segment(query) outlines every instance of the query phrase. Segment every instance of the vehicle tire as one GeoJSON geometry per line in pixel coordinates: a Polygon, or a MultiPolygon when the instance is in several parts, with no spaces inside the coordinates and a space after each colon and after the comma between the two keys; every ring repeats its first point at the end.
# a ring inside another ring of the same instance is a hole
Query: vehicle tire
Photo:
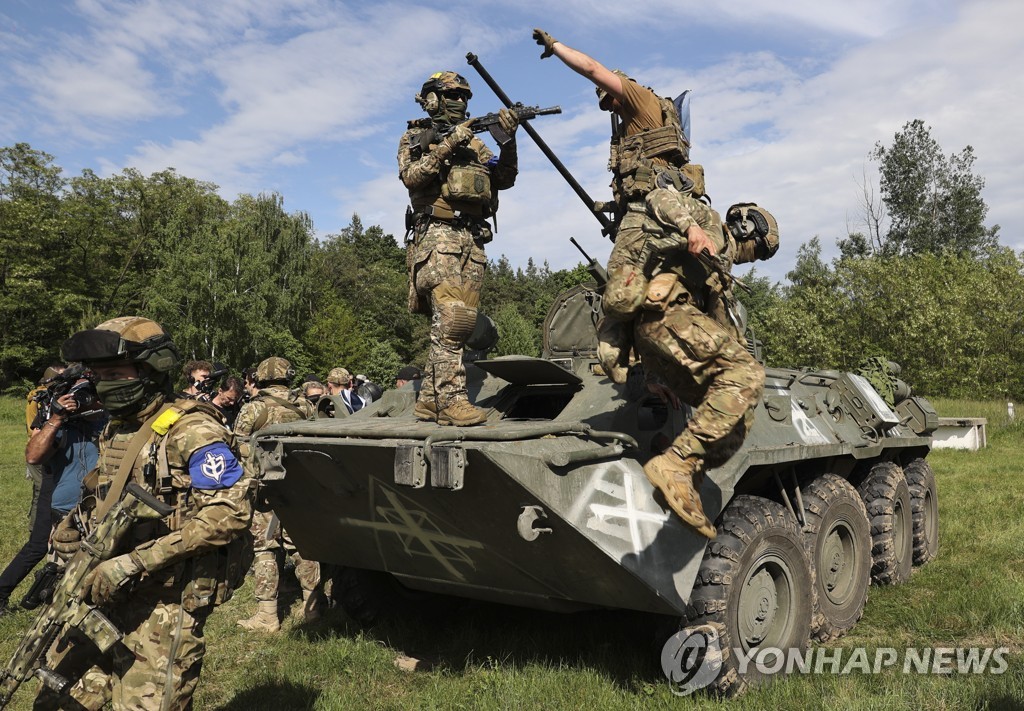
{"type": "Polygon", "coordinates": [[[858,488],[867,510],[871,526],[872,544],[872,562],[871,575],[873,583],[881,585],[902,583],[909,579],[912,565],[913,526],[910,494],[906,478],[898,465],[891,462],[879,462],[873,466],[868,475],[858,488]]]}
{"type": "Polygon", "coordinates": [[[463,603],[460,598],[416,590],[403,585],[392,575],[386,572],[346,567],[337,567],[332,578],[331,593],[332,601],[343,609],[346,614],[360,626],[369,628],[386,621],[404,616],[427,617],[439,617],[450,614],[463,603]]]}
{"type": "Polygon", "coordinates": [[[927,563],[936,557],[939,546],[939,534],[938,527],[939,517],[936,479],[930,465],[922,458],[914,458],[904,468],[910,494],[913,526],[913,564],[919,566],[927,563]]]}
{"type": "Polygon", "coordinates": [[[823,474],[802,488],[805,522],[803,534],[811,571],[814,593],[811,627],[811,634],[816,641],[824,642],[840,637],[851,629],[862,616],[868,593],[872,560],[872,540],[867,511],[859,493],[847,480],[832,474],[823,474]]]}
{"type": "Polygon", "coordinates": [[[739,674],[740,664],[731,649],[740,647],[745,655],[761,647],[774,647],[783,650],[806,647],[809,641],[812,592],[811,574],[801,533],[794,517],[780,504],[758,496],[740,495],[732,500],[719,517],[716,538],[707,546],[684,619],[685,626],[708,624],[717,630],[723,656],[721,672],[709,688],[718,693],[732,696],[742,692],[748,685],[758,683],[760,676],[752,661],[743,677],[739,674]]]}

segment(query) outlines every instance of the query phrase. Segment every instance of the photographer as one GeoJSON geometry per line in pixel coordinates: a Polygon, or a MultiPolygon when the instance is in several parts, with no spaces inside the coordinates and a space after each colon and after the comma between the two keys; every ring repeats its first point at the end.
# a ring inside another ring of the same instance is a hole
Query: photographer
{"type": "Polygon", "coordinates": [[[211,362],[204,360],[191,360],[186,363],[182,370],[182,376],[185,380],[186,386],[180,393],[181,397],[193,399],[205,399],[200,396],[205,392],[209,395],[209,391],[202,387],[205,381],[209,380],[214,370],[214,366],[211,362]]]}
{"type": "Polygon", "coordinates": [[[89,379],[83,376],[81,367],[67,369],[64,377],[58,377],[47,391],[52,397],[40,402],[40,417],[26,448],[26,460],[29,465],[42,465],[43,473],[37,512],[28,541],[0,575],[0,615],[7,613],[9,597],[20,582],[45,555],[52,525],[57,523],[79,503],[84,476],[96,465],[98,457],[98,437],[107,419],[105,413],[97,407],[95,390],[89,379]]]}
{"type": "MultiPolygon", "coordinates": [[[[39,410],[40,401],[48,400],[48,385],[58,378],[65,369],[65,364],[55,362],[46,369],[37,386],[27,393],[26,416],[27,436],[30,440],[34,432],[42,424],[36,420],[40,417],[39,410]]],[[[27,463],[26,470],[26,479],[32,482],[32,498],[28,518],[28,532],[32,531],[35,521],[43,474],[43,466],[27,463]]]]}

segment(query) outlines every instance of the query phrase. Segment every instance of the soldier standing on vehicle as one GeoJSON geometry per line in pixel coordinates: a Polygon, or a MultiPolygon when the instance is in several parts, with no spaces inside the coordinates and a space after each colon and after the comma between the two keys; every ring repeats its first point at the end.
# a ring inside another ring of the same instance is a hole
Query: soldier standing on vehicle
{"type": "MultiPolygon", "coordinates": [[[[252,529],[255,557],[254,565],[255,583],[254,595],[257,602],[257,611],[252,617],[238,621],[238,625],[250,629],[276,633],[280,628],[278,601],[281,562],[278,553],[281,549],[295,562],[295,574],[302,588],[304,618],[309,621],[320,616],[320,567],[318,562],[303,559],[274,513],[261,497],[257,497],[256,510],[252,520],[252,529]]],[[[257,395],[241,409],[235,424],[235,434],[243,439],[243,461],[249,462],[249,437],[268,425],[312,418],[316,409],[303,397],[291,398],[289,388],[294,372],[289,361],[279,357],[270,357],[259,364],[255,376],[259,389],[257,395]]]]}
{"type": "MultiPolygon", "coordinates": [[[[80,361],[95,373],[97,397],[113,419],[101,435],[96,482],[77,510],[80,519],[95,525],[121,497],[129,481],[136,483],[174,510],[167,518],[136,523],[115,556],[99,565],[87,581],[89,601],[98,606],[125,636],[104,654],[88,641],[53,648],[48,652],[47,667],[74,682],[66,698],[41,685],[35,708],[99,708],[109,699],[115,709],[159,708],[188,709],[199,680],[205,648],[204,623],[214,607],[228,599],[247,568],[248,530],[252,513],[251,486],[232,448],[233,440],[215,408],[208,403],[173,398],[173,377],[179,361],[178,349],[160,325],[144,317],[126,316],[74,334],[61,348],[66,361],[80,361]]],[[[81,544],[73,540],[77,531],[71,515],[59,525],[54,538],[58,553],[71,556],[81,544]]]]}
{"type": "Polygon", "coordinates": [[[694,197],[704,192],[683,169],[688,160],[688,148],[675,107],[621,72],[608,70],[602,64],[537,29],[532,36],[544,49],[542,59],[554,54],[572,69],[595,83],[601,108],[615,113],[610,162],[618,222],[602,304],[606,316],[599,329],[599,350],[606,373],[623,383],[633,345],[642,359],[649,389],[677,407],[681,399],[696,409],[687,426],[667,450],[650,458],[643,468],[646,476],[685,523],[709,539],[715,536],[715,527],[704,513],[699,491],[707,468],[722,465],[738,449],[750,425],[752,410],[763,389],[764,371],[741,344],[737,330],[726,328],[706,313],[713,296],[722,297],[722,288],[712,294],[710,269],[697,258],[713,259],[727,244],[719,215],[694,197]],[[668,237],[661,254],[654,243],[656,234],[668,237]]]}
{"type": "Polygon", "coordinates": [[[462,359],[465,343],[474,330],[486,261],[484,245],[492,239],[492,228],[487,219],[495,214],[498,191],[513,187],[518,171],[515,132],[519,122],[514,112],[502,108],[498,115],[501,129],[510,137],[496,157],[471,131],[466,107],[472,95],[468,82],[456,72],[446,71],[430,75],[415,99],[431,118],[412,122],[401,139],[398,154],[400,179],[409,191],[411,203],[408,225],[412,239],[407,240],[407,259],[410,278],[409,311],[431,316],[430,346],[424,376],[415,409],[416,418],[445,425],[468,426],[485,422],[487,413],[469,402],[462,359]]]}

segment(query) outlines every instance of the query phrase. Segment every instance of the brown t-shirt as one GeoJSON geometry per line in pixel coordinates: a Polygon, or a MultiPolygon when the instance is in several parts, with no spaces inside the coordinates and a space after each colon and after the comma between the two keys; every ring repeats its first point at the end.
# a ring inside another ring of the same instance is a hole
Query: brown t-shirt
{"type": "Polygon", "coordinates": [[[663,126],[661,106],[657,97],[652,90],[631,80],[622,80],[623,88],[623,96],[620,102],[622,107],[620,115],[626,136],[632,136],[644,130],[659,128],[663,126]]]}

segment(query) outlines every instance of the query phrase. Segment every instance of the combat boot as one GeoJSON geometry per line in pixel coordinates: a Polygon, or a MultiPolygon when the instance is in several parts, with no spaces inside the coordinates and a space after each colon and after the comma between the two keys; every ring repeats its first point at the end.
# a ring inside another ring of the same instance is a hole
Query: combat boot
{"type": "Polygon", "coordinates": [[[311,622],[320,619],[322,610],[322,600],[320,594],[314,590],[302,590],[303,606],[303,617],[306,622],[311,622]]]}
{"type": "Polygon", "coordinates": [[[701,459],[692,455],[684,457],[673,447],[652,458],[644,466],[644,472],[651,483],[663,493],[666,501],[683,521],[697,532],[710,539],[715,539],[716,533],[714,525],[704,514],[700,495],[700,488],[703,481],[703,468],[701,459]]]}
{"type": "Polygon", "coordinates": [[[237,621],[237,625],[247,629],[265,632],[274,633],[280,631],[280,622],[278,618],[277,600],[261,600],[257,602],[257,612],[251,617],[247,619],[237,621]]]}
{"type": "Polygon", "coordinates": [[[460,427],[480,424],[487,420],[487,412],[471,404],[468,400],[457,399],[437,413],[437,422],[442,425],[452,425],[460,427]]]}
{"type": "Polygon", "coordinates": [[[438,415],[435,403],[422,400],[417,400],[414,409],[414,414],[417,419],[421,421],[427,421],[434,422],[438,420],[438,415]]]}

